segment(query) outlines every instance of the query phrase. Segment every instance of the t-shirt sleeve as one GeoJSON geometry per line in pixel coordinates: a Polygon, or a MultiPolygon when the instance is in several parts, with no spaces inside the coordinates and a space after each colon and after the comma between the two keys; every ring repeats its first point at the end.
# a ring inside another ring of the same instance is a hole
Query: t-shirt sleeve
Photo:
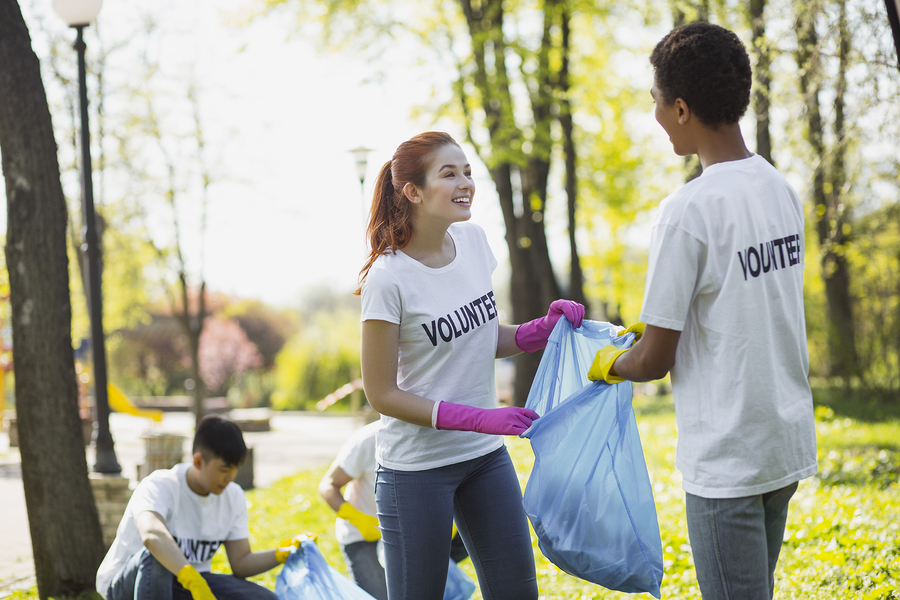
{"type": "Polygon", "coordinates": [[[157,513],[168,523],[171,519],[175,506],[177,493],[170,481],[161,477],[151,477],[144,478],[135,490],[131,500],[132,513],[135,517],[143,512],[150,511],[157,513]]]}
{"type": "Polygon", "coordinates": [[[361,290],[361,321],[374,320],[381,320],[396,324],[401,324],[402,306],[399,284],[394,275],[385,269],[373,268],[368,273],[361,290]]]}
{"type": "Polygon", "coordinates": [[[681,331],[684,326],[706,255],[706,249],[702,242],[676,225],[660,224],[655,227],[651,238],[646,285],[640,320],[645,323],[663,328],[681,331]]]}
{"type": "Polygon", "coordinates": [[[249,539],[250,535],[249,528],[249,519],[246,501],[243,490],[235,485],[237,489],[229,490],[233,498],[233,524],[226,537],[226,541],[249,539]]]}
{"type": "Polygon", "coordinates": [[[374,436],[367,436],[365,437],[356,437],[343,447],[336,458],[336,462],[341,469],[351,478],[356,479],[360,477],[365,473],[375,468],[375,440],[374,436]]]}

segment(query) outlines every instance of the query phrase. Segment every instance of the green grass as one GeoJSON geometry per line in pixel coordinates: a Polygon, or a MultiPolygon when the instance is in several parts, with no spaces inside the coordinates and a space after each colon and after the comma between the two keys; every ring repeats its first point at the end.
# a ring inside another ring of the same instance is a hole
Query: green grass
{"type": "MultiPolygon", "coordinates": [[[[832,390],[816,393],[819,475],[802,482],[792,504],[777,573],[776,598],[868,600],[900,599],[900,451],[900,402],[872,399],[863,393],[832,390]]],[[[680,473],[674,470],[676,431],[671,397],[644,396],[635,398],[635,410],[654,491],[664,549],[663,598],[700,599],[687,538],[680,473]]],[[[249,491],[251,539],[254,549],[270,548],[282,539],[301,532],[317,533],[319,546],[328,562],[344,573],[345,567],[333,534],[333,513],[318,497],[316,489],[325,467],[284,479],[268,489],[249,491]]],[[[634,596],[610,591],[564,574],[542,556],[534,540],[540,598],[548,600],[651,598],[648,594],[634,596]]],[[[524,488],[533,460],[529,442],[516,438],[506,438],[524,488]]],[[[277,570],[253,578],[274,590],[277,570]]],[[[229,571],[222,551],[214,559],[215,571],[229,571]]],[[[9,596],[19,600],[38,598],[34,589],[9,596]]],[[[462,566],[474,578],[474,572],[468,560],[462,566]]]]}

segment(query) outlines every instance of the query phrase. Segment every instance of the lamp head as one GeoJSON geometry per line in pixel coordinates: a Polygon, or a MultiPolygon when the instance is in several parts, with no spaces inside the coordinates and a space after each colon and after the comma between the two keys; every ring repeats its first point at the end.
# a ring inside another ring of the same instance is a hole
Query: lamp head
{"type": "Polygon", "coordinates": [[[52,0],[52,6],[57,15],[70,26],[82,26],[90,24],[97,16],[101,8],[103,0],[52,0]]]}
{"type": "Polygon", "coordinates": [[[354,155],[358,177],[361,183],[364,182],[367,168],[367,155],[372,150],[363,146],[362,145],[349,151],[354,155]]]}

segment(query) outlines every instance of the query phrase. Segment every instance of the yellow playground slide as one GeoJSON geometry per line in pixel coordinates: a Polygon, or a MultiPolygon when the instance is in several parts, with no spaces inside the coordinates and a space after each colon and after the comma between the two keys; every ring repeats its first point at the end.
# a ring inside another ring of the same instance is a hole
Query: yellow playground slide
{"type": "Polygon", "coordinates": [[[155,409],[145,409],[135,406],[123,392],[114,383],[108,383],[108,396],[110,408],[114,411],[151,419],[157,422],[161,422],[163,417],[163,412],[155,409]]]}

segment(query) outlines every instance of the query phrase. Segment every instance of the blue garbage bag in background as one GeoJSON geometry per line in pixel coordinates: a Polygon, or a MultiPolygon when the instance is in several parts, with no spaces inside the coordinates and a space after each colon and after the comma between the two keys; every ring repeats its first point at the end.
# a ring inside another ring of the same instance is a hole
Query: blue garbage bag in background
{"type": "Polygon", "coordinates": [[[347,578],[328,564],[313,541],[305,538],[298,549],[290,554],[276,580],[276,595],[279,600],[374,600],[372,596],[357,586],[347,578]]]}
{"type": "Polygon", "coordinates": [[[632,387],[630,381],[614,385],[588,381],[587,375],[597,350],[609,344],[624,348],[633,342],[634,334],[617,337],[618,326],[586,320],[576,331],[566,319],[560,319],[550,337],[525,405],[542,415],[522,436],[530,439],[535,457],[534,466],[524,494],[524,508],[537,535],[542,553],[565,572],[611,589],[630,593],[647,592],[659,599],[662,574],[662,548],[654,500],[631,403],[632,387]]]}
{"type": "Polygon", "coordinates": [[[469,600],[476,588],[476,585],[468,575],[451,559],[449,562],[448,573],[443,600],[469,600]]]}

